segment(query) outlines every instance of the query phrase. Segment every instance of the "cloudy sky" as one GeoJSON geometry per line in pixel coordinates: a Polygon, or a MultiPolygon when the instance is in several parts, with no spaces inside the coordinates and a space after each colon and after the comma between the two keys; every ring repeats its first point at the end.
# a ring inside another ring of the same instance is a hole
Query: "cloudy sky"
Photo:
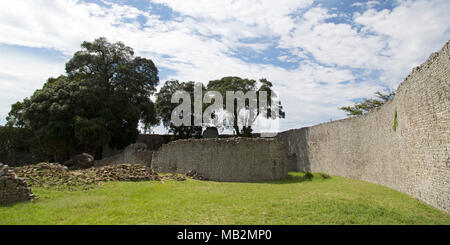
{"type": "Polygon", "coordinates": [[[64,73],[64,64],[79,48],[80,43],[85,40],[90,41],[102,36],[112,41],[122,41],[127,45],[133,47],[137,55],[151,58],[159,69],[161,82],[171,79],[203,82],[231,75],[254,79],[265,78],[273,82],[286,111],[286,119],[281,122],[281,130],[296,128],[345,117],[345,113],[338,110],[340,106],[349,105],[361,98],[372,97],[374,92],[395,89],[412,68],[424,62],[432,52],[438,51],[450,37],[450,0],[439,0],[393,1],[389,0],[371,1],[346,0],[340,1],[286,0],[91,0],[0,0],[0,124],[4,124],[11,104],[32,94],[35,89],[41,88],[47,78],[64,73]]]}

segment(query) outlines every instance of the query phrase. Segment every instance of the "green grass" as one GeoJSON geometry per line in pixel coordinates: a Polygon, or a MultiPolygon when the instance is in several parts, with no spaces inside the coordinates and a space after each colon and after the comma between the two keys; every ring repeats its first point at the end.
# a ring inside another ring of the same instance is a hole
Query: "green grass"
{"type": "Polygon", "coordinates": [[[33,188],[34,193],[39,195],[40,199],[27,203],[20,203],[0,208],[0,224],[446,224],[450,224],[450,215],[431,207],[404,194],[382,186],[366,182],[333,176],[325,179],[316,173],[311,181],[305,179],[303,173],[291,173],[288,179],[274,182],[260,183],[226,183],[189,180],[180,182],[176,181],[126,182],[109,182],[91,190],[68,191],[60,191],[53,189],[33,188]]]}

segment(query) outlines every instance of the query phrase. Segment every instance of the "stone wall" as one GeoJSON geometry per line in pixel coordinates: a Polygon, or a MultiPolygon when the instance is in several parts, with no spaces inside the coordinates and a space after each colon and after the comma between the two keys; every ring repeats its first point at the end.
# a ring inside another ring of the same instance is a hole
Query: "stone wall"
{"type": "Polygon", "coordinates": [[[425,63],[414,69],[410,75],[399,85],[395,98],[384,106],[372,112],[362,116],[321,124],[311,127],[286,131],[278,135],[287,147],[291,161],[290,170],[320,172],[368,181],[386,186],[408,194],[433,206],[446,211],[450,212],[450,78],[449,41],[438,53],[433,53],[425,63]],[[394,127],[395,119],[398,124],[394,127]]]}
{"type": "MultiPolygon", "coordinates": [[[[172,135],[149,134],[148,134],[141,134],[136,138],[136,143],[142,143],[146,145],[148,151],[155,151],[159,149],[163,144],[167,144],[171,141],[172,135]]],[[[114,149],[110,147],[107,144],[103,146],[102,153],[102,160],[122,153],[125,149],[126,148],[118,149],[114,149]]]]}
{"type": "Polygon", "coordinates": [[[170,143],[172,135],[168,135],[150,134],[140,134],[137,139],[136,142],[139,143],[143,143],[147,145],[147,149],[152,151],[156,151],[164,144],[170,143]]]}
{"type": "Polygon", "coordinates": [[[147,149],[147,145],[143,143],[137,143],[127,146],[126,148],[115,155],[98,160],[95,161],[94,164],[95,167],[110,165],[125,164],[140,164],[150,166],[152,158],[153,151],[147,149]]]}
{"type": "Polygon", "coordinates": [[[154,153],[152,161],[152,167],[156,172],[167,173],[173,172],[182,173],[186,173],[192,170],[210,180],[221,181],[241,181],[246,182],[276,180],[287,176],[287,153],[283,144],[279,141],[275,139],[233,138],[227,139],[194,139],[174,141],[162,146],[159,151],[154,153]]]}
{"type": "Polygon", "coordinates": [[[31,190],[27,185],[24,180],[17,177],[15,173],[8,168],[8,166],[0,163],[0,205],[5,205],[12,204],[17,202],[31,200],[34,196],[31,191],[31,190]]]}

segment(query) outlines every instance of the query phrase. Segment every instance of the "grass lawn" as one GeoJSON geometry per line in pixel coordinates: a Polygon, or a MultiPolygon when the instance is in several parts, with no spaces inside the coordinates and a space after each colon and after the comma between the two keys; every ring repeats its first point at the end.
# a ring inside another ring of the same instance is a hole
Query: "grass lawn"
{"type": "Polygon", "coordinates": [[[414,199],[407,195],[382,186],[356,180],[333,176],[326,180],[317,173],[312,180],[306,180],[303,173],[290,173],[289,178],[281,181],[261,183],[225,183],[190,180],[184,181],[114,182],[105,183],[95,189],[75,191],[59,191],[55,189],[33,188],[33,192],[39,196],[38,200],[27,203],[20,203],[0,208],[0,224],[445,224],[450,225],[450,215],[414,199]]]}

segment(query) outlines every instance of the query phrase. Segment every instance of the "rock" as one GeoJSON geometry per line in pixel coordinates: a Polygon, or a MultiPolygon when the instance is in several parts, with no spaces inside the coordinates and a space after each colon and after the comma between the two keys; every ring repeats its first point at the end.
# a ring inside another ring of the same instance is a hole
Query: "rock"
{"type": "MultiPolygon", "coordinates": [[[[164,175],[160,176],[154,171],[150,167],[139,164],[121,164],[98,167],[94,167],[87,169],[72,171],[68,170],[65,166],[54,163],[41,163],[34,165],[29,165],[21,167],[12,168],[17,175],[31,186],[48,187],[53,187],[59,189],[89,189],[102,182],[115,181],[158,181],[169,180],[184,181],[186,176],[180,174],[164,175]]],[[[193,171],[189,171],[186,175],[194,179],[205,180],[207,179],[193,171]]],[[[11,181],[4,176],[0,176],[0,187],[2,183],[11,181]]]]}
{"type": "Polygon", "coordinates": [[[125,150],[127,152],[143,152],[147,151],[147,145],[143,143],[134,143],[136,144],[131,144],[126,147],[125,150]]]}
{"type": "Polygon", "coordinates": [[[75,189],[88,189],[101,182],[112,181],[140,181],[159,180],[158,174],[154,172],[151,168],[138,164],[121,164],[101,167],[97,168],[98,167],[74,171],[69,171],[66,167],[59,164],[47,163],[38,163],[40,164],[20,167],[15,168],[17,175],[24,178],[31,186],[64,188],[75,189]]]}
{"type": "Polygon", "coordinates": [[[72,170],[86,169],[92,167],[94,164],[94,158],[92,155],[85,153],[81,153],[83,154],[76,155],[74,156],[70,159],[65,162],[64,163],[65,166],[72,170]]]}
{"type": "Polygon", "coordinates": [[[185,175],[188,177],[193,178],[191,179],[202,180],[206,180],[208,179],[203,176],[199,174],[195,171],[193,170],[188,171],[185,175]]]}
{"type": "Polygon", "coordinates": [[[203,133],[202,136],[202,138],[218,138],[219,133],[218,132],[217,128],[215,127],[207,127],[203,133]]]}
{"type": "Polygon", "coordinates": [[[7,205],[18,202],[30,200],[34,198],[34,196],[31,191],[26,182],[22,179],[17,177],[13,171],[8,168],[8,166],[0,163],[0,205],[7,205]]]}
{"type": "Polygon", "coordinates": [[[0,176],[2,176],[7,173],[8,167],[7,165],[0,163],[0,176]]]}

